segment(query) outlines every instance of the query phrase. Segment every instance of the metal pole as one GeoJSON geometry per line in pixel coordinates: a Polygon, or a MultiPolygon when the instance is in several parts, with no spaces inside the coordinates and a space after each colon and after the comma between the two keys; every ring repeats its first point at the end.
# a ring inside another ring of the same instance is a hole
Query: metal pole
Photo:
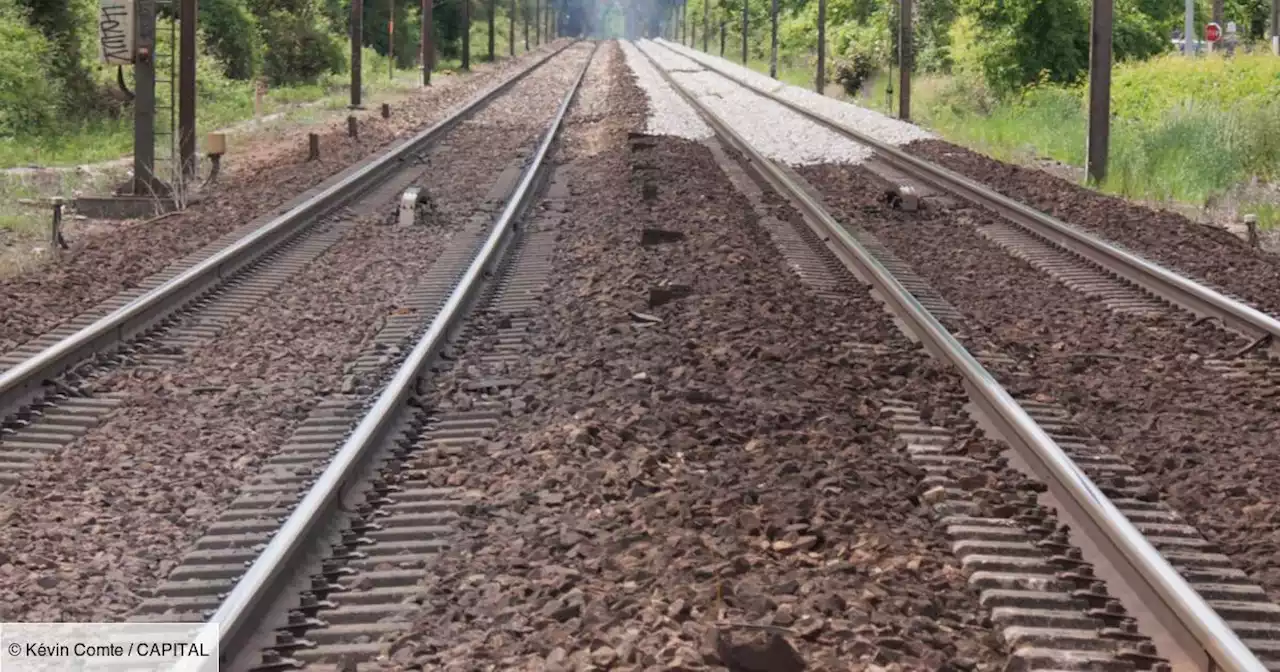
{"type": "Polygon", "coordinates": [[[820,94],[824,93],[825,77],[825,34],[826,12],[826,0],[819,0],[818,4],[817,31],[818,50],[817,57],[817,66],[815,78],[815,91],[820,94]]]}
{"type": "Polygon", "coordinates": [[[1193,41],[1195,39],[1194,24],[1195,0],[1186,0],[1185,7],[1184,32],[1184,55],[1191,56],[1194,54],[1193,41]]]}
{"type": "Polygon", "coordinates": [[[1280,56],[1280,0],[1272,0],[1271,11],[1271,24],[1272,48],[1275,55],[1280,56]]]}
{"type": "Polygon", "coordinates": [[[702,51],[709,54],[709,38],[710,34],[709,11],[711,0],[703,0],[703,30],[702,51]]]}
{"type": "Polygon", "coordinates": [[[182,170],[181,174],[184,180],[194,178],[198,173],[196,126],[196,76],[198,0],[182,0],[180,11],[181,30],[180,41],[179,104],[179,145],[182,170]]]}
{"type": "Polygon", "coordinates": [[[421,0],[421,18],[422,77],[424,86],[430,85],[435,53],[434,44],[433,18],[432,14],[433,6],[433,0],[421,0]]]}
{"type": "Polygon", "coordinates": [[[777,79],[778,38],[778,24],[779,0],[772,0],[771,7],[771,44],[769,74],[771,78],[777,79]]]}
{"type": "Polygon", "coordinates": [[[471,12],[471,0],[462,0],[463,17],[462,26],[462,37],[463,39],[461,61],[461,68],[468,71],[470,67],[470,46],[471,12]]]}
{"type": "Polygon", "coordinates": [[[155,74],[154,54],[155,50],[155,0],[137,0],[137,38],[136,43],[137,57],[135,61],[134,172],[133,194],[139,196],[153,195],[157,186],[154,171],[155,74]]]}
{"type": "Polygon", "coordinates": [[[516,24],[517,0],[511,0],[509,14],[509,56],[513,58],[516,54],[516,24]]]}
{"type": "Polygon", "coordinates": [[[912,59],[912,0],[900,0],[899,67],[899,119],[906,121],[910,121],[910,103],[912,59]]]}
{"type": "Polygon", "coordinates": [[[749,5],[748,0],[743,0],[742,19],[742,29],[741,56],[742,64],[746,67],[748,60],[748,45],[749,11],[749,5]]]}
{"type": "Polygon", "coordinates": [[[1092,0],[1092,16],[1090,54],[1089,115],[1086,153],[1087,157],[1087,173],[1090,179],[1098,184],[1106,178],[1109,146],[1109,123],[1114,11],[1113,0],[1092,0]]]}
{"type": "Polygon", "coordinates": [[[495,42],[496,30],[496,0],[489,0],[488,5],[488,61],[492,62],[496,60],[495,42]]]}
{"type": "Polygon", "coordinates": [[[362,86],[361,82],[362,68],[363,7],[363,0],[352,0],[351,9],[351,81],[350,108],[355,109],[361,109],[362,86]]]}

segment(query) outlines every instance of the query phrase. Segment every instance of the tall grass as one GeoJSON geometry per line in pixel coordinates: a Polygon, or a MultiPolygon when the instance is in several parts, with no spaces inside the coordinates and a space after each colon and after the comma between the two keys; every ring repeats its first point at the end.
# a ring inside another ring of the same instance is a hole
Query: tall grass
{"type": "MultiPolygon", "coordinates": [[[[1176,55],[1117,65],[1113,75],[1111,145],[1108,177],[1101,189],[1133,198],[1203,204],[1252,181],[1274,182],[1280,179],[1280,59],[1261,54],[1189,59],[1176,55]]],[[[967,76],[919,76],[913,84],[913,117],[948,139],[1010,162],[1045,156],[1077,167],[1084,164],[1087,117],[1084,88],[1042,84],[1027,88],[1017,96],[995,99],[978,80],[967,76]]],[[[861,103],[884,110],[883,78],[872,83],[861,103]]],[[[1280,223],[1276,208],[1258,207],[1259,220],[1266,224],[1280,223]]]]}

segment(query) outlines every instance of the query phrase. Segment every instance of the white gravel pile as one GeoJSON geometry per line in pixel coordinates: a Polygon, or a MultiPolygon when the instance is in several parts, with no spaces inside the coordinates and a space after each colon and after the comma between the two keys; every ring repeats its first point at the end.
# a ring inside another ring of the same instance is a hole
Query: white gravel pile
{"type": "Polygon", "coordinates": [[[859,164],[871,156],[870,150],[796,113],[745,88],[722,75],[694,65],[687,59],[649,41],[639,43],[639,49],[655,58],[663,68],[668,70],[676,81],[727,123],[749,143],[771,159],[795,166],[828,163],[859,164]]]}
{"type": "MultiPolygon", "coordinates": [[[[712,131],[682,97],[671,88],[645,57],[629,41],[619,41],[626,61],[635,76],[637,84],[644,92],[648,100],[648,113],[644,132],[652,135],[668,135],[693,140],[701,140],[713,136],[712,131]]],[[[673,58],[683,60],[692,65],[688,60],[667,52],[673,58]]]]}
{"type": "Polygon", "coordinates": [[[807,89],[783,83],[730,61],[694,50],[686,46],[659,39],[661,45],[674,49],[700,63],[711,67],[729,76],[766,91],[777,94],[789,101],[849,126],[858,131],[887,144],[902,145],[919,140],[936,139],[936,135],[917,126],[894,119],[872,110],[828,97],[807,89]]]}

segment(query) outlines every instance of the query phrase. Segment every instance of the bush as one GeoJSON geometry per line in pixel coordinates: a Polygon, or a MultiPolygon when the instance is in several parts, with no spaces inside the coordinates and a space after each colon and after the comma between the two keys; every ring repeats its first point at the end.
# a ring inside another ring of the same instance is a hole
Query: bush
{"type": "Polygon", "coordinates": [[[24,12],[10,0],[0,0],[0,137],[30,134],[49,128],[56,121],[61,97],[58,81],[48,70],[52,49],[48,40],[37,30],[29,26],[24,12]]]}
{"type": "Polygon", "coordinates": [[[835,81],[842,86],[846,94],[851,97],[859,95],[864,84],[873,74],[876,69],[876,65],[871,55],[866,52],[858,52],[849,57],[838,59],[835,64],[835,81]]]}
{"type": "Polygon", "coordinates": [[[205,35],[210,53],[223,62],[225,75],[231,79],[244,80],[250,79],[263,67],[258,22],[243,0],[202,0],[199,9],[201,26],[205,35]]]}
{"type": "Polygon", "coordinates": [[[275,84],[314,84],[325,74],[344,71],[346,66],[342,43],[312,16],[291,14],[283,11],[274,11],[261,23],[266,50],[264,61],[264,74],[275,84]]]}

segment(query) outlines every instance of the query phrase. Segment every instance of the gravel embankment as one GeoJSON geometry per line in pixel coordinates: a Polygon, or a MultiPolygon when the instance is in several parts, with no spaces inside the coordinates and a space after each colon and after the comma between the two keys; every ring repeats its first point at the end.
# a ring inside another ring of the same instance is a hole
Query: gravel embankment
{"type": "MultiPolygon", "coordinates": [[[[860,661],[909,669],[1000,670],[1005,657],[940,533],[916,498],[918,470],[897,450],[876,406],[885,393],[930,396],[934,388],[912,389],[917,381],[954,382],[905,345],[873,300],[859,293],[842,305],[818,302],[789,274],[755,221],[752,206],[730,186],[706,147],[666,136],[638,155],[627,148],[627,131],[643,127],[644,94],[632,81],[622,58],[615,58],[608,150],[568,163],[572,196],[528,360],[508,375],[526,380],[514,398],[524,401],[493,439],[462,455],[426,454],[413,467],[476,496],[452,548],[424,583],[423,611],[413,631],[397,639],[386,666],[396,669],[704,669],[719,660],[709,634],[724,624],[773,624],[814,670],[846,670],[860,661]],[[691,286],[691,296],[658,307],[647,305],[648,290],[665,281],[691,286]],[[849,341],[894,342],[900,354],[874,359],[849,357],[849,341]],[[646,226],[682,231],[685,240],[655,248],[638,245],[646,226]],[[648,165],[658,196],[645,201],[634,169],[648,165]],[[656,315],[663,322],[646,327],[635,324],[631,310],[656,315]]],[[[440,405],[465,404],[466,360],[438,384],[440,405]]],[[[727,636],[740,645],[754,633],[732,628],[727,636]]]]}
{"type": "Polygon", "coordinates": [[[638,48],[653,58],[660,67],[672,74],[673,78],[750,143],[771,159],[794,165],[821,163],[860,163],[871,157],[869,150],[777,103],[755,93],[724,76],[706,69],[688,58],[649,41],[642,41],[638,48]]]}
{"type": "Polygon", "coordinates": [[[159,582],[247,480],[321,398],[341,386],[344,362],[352,361],[402,294],[424,273],[453,230],[521,149],[530,147],[558,104],[587,51],[581,45],[514,87],[502,101],[456,129],[431,157],[432,165],[449,166],[426,177],[440,208],[437,222],[407,230],[365,221],[273,296],[229,326],[222,337],[197,351],[182,368],[140,369],[107,378],[104,387],[128,392],[128,401],[113,417],[68,448],[65,459],[51,458],[0,501],[0,518],[6,530],[0,541],[0,618],[15,621],[106,621],[121,617],[141,599],[136,593],[159,582]]]}
{"type": "Polygon", "coordinates": [[[288,133],[278,143],[243,150],[235,147],[225,159],[229,171],[205,196],[206,200],[183,213],[155,223],[123,226],[107,235],[72,241],[73,247],[62,261],[24,274],[0,280],[0,352],[7,351],[128,288],[177,259],[245,223],[272,210],[346,167],[443,118],[449,111],[551,48],[494,64],[477,64],[473,74],[435,77],[431,88],[421,95],[394,106],[391,120],[382,120],[377,109],[361,113],[359,141],[347,137],[345,121],[288,133]],[[321,160],[307,163],[307,132],[320,134],[321,160]]]}
{"type": "Polygon", "coordinates": [[[1198,224],[1176,213],[1156,210],[1115,197],[1101,194],[1041,171],[1002,163],[963,148],[940,141],[923,141],[906,146],[908,151],[971,177],[1000,192],[1072,224],[1107,238],[1149,259],[1238,296],[1272,315],[1280,315],[1280,255],[1249,249],[1247,242],[1218,227],[1198,224]]]}
{"type": "Polygon", "coordinates": [[[872,230],[966,315],[972,337],[1020,359],[1031,376],[1009,385],[1013,392],[1050,395],[1075,414],[1076,420],[1129,460],[1173,506],[1259,580],[1274,597],[1280,597],[1280,513],[1280,483],[1270,477],[1280,466],[1275,447],[1280,434],[1277,388],[1230,381],[1200,365],[1204,357],[1226,353],[1240,344],[1211,324],[1191,325],[1191,317],[1171,312],[1169,317],[1149,320],[1118,315],[1059,284],[979,237],[973,228],[989,220],[983,212],[967,209],[899,213],[876,201],[860,168],[825,166],[800,169],[824,194],[834,213],[844,221],[872,230]]]}
{"type": "Polygon", "coordinates": [[[750,85],[781,96],[791,102],[850,126],[882,142],[897,145],[936,138],[934,134],[917,126],[892,118],[870,109],[834,99],[804,88],[784,83],[725,59],[693,49],[683,45],[660,39],[657,43],[675,50],[698,62],[712,67],[750,85]]]}
{"type": "Polygon", "coordinates": [[[620,47],[633,74],[637,85],[642,89],[648,100],[649,112],[646,116],[643,132],[654,135],[665,135],[693,140],[699,140],[711,137],[712,131],[688,103],[666,82],[648,59],[630,42],[621,42],[620,47]]]}

